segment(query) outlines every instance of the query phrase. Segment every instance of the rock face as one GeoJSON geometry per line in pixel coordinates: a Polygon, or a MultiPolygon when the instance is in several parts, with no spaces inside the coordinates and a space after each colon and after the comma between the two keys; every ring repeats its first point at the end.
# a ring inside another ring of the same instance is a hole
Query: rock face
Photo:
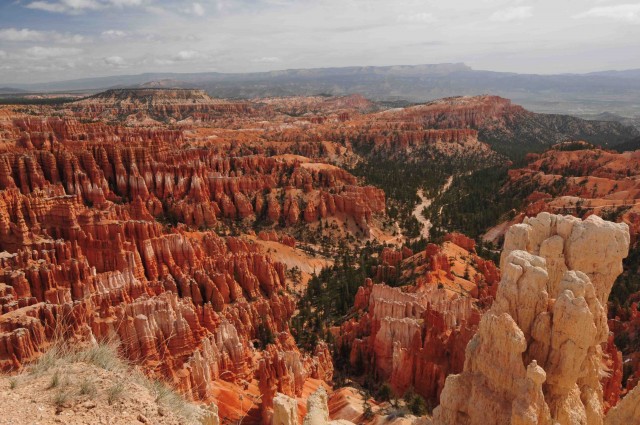
{"type": "Polygon", "coordinates": [[[640,423],[640,387],[636,386],[620,403],[610,410],[605,418],[604,424],[607,425],[630,424],[635,424],[640,423]]]}
{"type": "Polygon", "coordinates": [[[324,425],[329,423],[329,415],[327,394],[324,388],[320,388],[308,398],[307,407],[307,412],[302,425],[324,425]]]}
{"type": "Polygon", "coordinates": [[[370,289],[368,312],[358,323],[344,325],[343,330],[348,338],[352,338],[350,360],[353,365],[363,364],[383,381],[388,381],[397,393],[401,394],[412,388],[424,397],[437,400],[446,376],[462,369],[464,348],[471,337],[480,318],[480,311],[475,308],[471,298],[457,297],[450,299],[445,290],[435,287],[415,294],[402,292],[399,288],[392,288],[382,284],[374,284],[370,289]]]}
{"type": "Polygon", "coordinates": [[[4,370],[17,369],[46,350],[50,341],[61,334],[69,339],[87,334],[96,339],[119,338],[123,355],[149,368],[150,373],[167,378],[185,394],[196,400],[212,400],[214,383],[221,380],[240,385],[243,381],[270,376],[281,390],[297,396],[305,380],[311,377],[330,380],[332,367],[326,348],[319,348],[317,356],[311,358],[298,352],[288,330],[288,321],[295,308],[295,300],[285,290],[285,266],[258,252],[257,247],[237,238],[222,238],[211,232],[201,232],[196,239],[182,232],[165,234],[150,221],[109,221],[65,227],[69,240],[48,241],[38,234],[30,246],[0,257],[0,285],[3,291],[0,327],[0,366],[4,370]],[[282,362],[256,362],[261,354],[251,341],[259,338],[261,327],[276,335],[264,357],[283,358],[282,362]],[[287,385],[278,381],[284,379],[296,385],[287,385]]]}
{"type": "Polygon", "coordinates": [[[602,366],[602,344],[606,343],[609,335],[605,303],[615,279],[622,272],[622,259],[628,255],[629,233],[627,224],[613,224],[593,215],[584,221],[570,216],[557,216],[543,213],[509,229],[501,259],[502,279],[493,306],[481,319],[477,332],[467,346],[463,373],[447,377],[441,397],[441,404],[434,412],[434,423],[466,425],[483,424],[529,424],[590,425],[603,423],[603,393],[600,381],[602,366]]]}
{"type": "MultiPolygon", "coordinates": [[[[638,179],[640,172],[640,151],[619,153],[596,147],[587,143],[578,141],[559,144],[544,153],[527,155],[527,165],[520,169],[509,170],[509,179],[503,190],[524,193],[526,197],[519,220],[526,216],[534,216],[543,211],[581,216],[592,214],[616,218],[627,223],[630,228],[632,245],[640,231],[640,206],[637,202],[640,186],[638,179]]],[[[489,231],[486,238],[497,242],[500,233],[489,231]]]]}
{"type": "MultiPolygon", "coordinates": [[[[490,161],[502,159],[478,138],[485,127],[519,113],[518,108],[496,98],[451,99],[426,105],[379,112],[373,104],[359,97],[265,99],[263,103],[215,100],[196,90],[113,90],[59,107],[0,107],[0,369],[13,371],[38,358],[57,337],[68,341],[120,339],[122,354],[141,366],[149,375],[165,378],[190,398],[219,404],[221,420],[236,421],[250,409],[250,421],[269,423],[277,393],[303,401],[311,384],[332,380],[333,368],[327,345],[319,344],[308,354],[299,351],[288,327],[295,308],[282,252],[265,253],[255,238],[266,245],[297,246],[290,235],[296,227],[333,228],[367,239],[385,209],[384,191],[360,184],[354,175],[329,163],[352,164],[354,150],[411,159],[416,154],[475,157],[490,161]]],[[[350,321],[342,338],[350,344],[350,361],[359,359],[400,391],[413,387],[426,397],[437,398],[447,374],[462,371],[464,349],[479,323],[480,312],[492,304],[500,274],[494,265],[474,255],[473,241],[453,234],[442,248],[431,244],[421,253],[387,250],[375,274],[379,279],[413,284],[403,291],[369,282],[356,296],[361,320],[350,321]]],[[[526,394],[537,394],[540,373],[533,367],[526,394]]],[[[540,251],[549,252],[548,265],[557,260],[557,242],[551,241],[540,251]]],[[[599,286],[600,274],[589,275],[582,265],[573,267],[599,286]]],[[[561,286],[564,269],[558,266],[554,285],[561,286]]],[[[555,374],[539,361],[550,381],[555,374]]],[[[601,304],[605,293],[595,296],[601,304]]]]}
{"type": "MultiPolygon", "coordinates": [[[[149,149],[151,142],[167,147],[178,142],[182,136],[180,131],[157,135],[153,132],[126,130],[136,136],[130,138],[116,133],[105,137],[113,138],[112,145],[100,141],[84,143],[80,148],[57,148],[54,154],[48,150],[27,150],[20,152],[0,154],[0,189],[40,198],[35,192],[44,191],[47,197],[65,195],[74,196],[87,204],[104,207],[107,201],[131,205],[130,218],[148,220],[154,217],[174,224],[180,222],[197,227],[213,227],[224,219],[254,222],[263,221],[293,225],[303,220],[308,224],[341,214],[355,221],[366,234],[369,229],[368,224],[374,214],[383,214],[385,209],[385,192],[373,187],[358,186],[356,177],[341,169],[324,164],[317,164],[304,157],[292,162],[266,156],[249,156],[230,158],[208,149],[167,152],[149,149]],[[304,203],[307,209],[302,213],[304,203]]],[[[51,138],[56,147],[79,134],[56,133],[52,128],[51,138]]],[[[76,129],[83,138],[93,128],[76,129]]],[[[13,202],[12,206],[21,199],[5,199],[5,203],[13,202]]]]}
{"type": "MultiPolygon", "coordinates": [[[[624,310],[620,309],[614,319],[609,319],[609,325],[615,335],[621,336],[623,341],[629,341],[626,345],[631,349],[626,351],[624,356],[616,350],[611,353],[612,360],[611,369],[617,373],[622,373],[622,364],[624,364],[628,374],[626,382],[622,382],[623,386],[623,393],[631,390],[636,387],[640,379],[640,353],[634,346],[633,342],[638,340],[640,333],[640,312],[638,309],[638,300],[640,294],[636,293],[629,297],[630,302],[629,315],[624,310]]],[[[620,395],[619,387],[616,394],[614,387],[614,391],[610,391],[615,397],[620,395]]],[[[636,273],[636,270],[631,270],[627,273],[636,273]]],[[[623,351],[625,347],[620,347],[623,351]]]]}
{"type": "Polygon", "coordinates": [[[361,185],[353,174],[327,163],[327,159],[348,159],[351,146],[320,137],[326,127],[344,142],[336,127],[375,108],[362,97],[268,100],[263,103],[216,100],[197,90],[142,89],[138,90],[113,90],[61,106],[28,108],[0,107],[0,370],[12,372],[37,359],[57,338],[73,342],[120,339],[121,353],[151,376],[165,379],[191,399],[219,405],[221,421],[270,422],[274,397],[279,393],[304,401],[311,388],[332,380],[333,364],[327,344],[319,344],[310,352],[300,352],[290,332],[289,323],[297,305],[286,264],[298,242],[292,236],[301,228],[335,229],[365,239],[386,210],[383,190],[361,185]]]}
{"type": "Polygon", "coordinates": [[[280,393],[278,393],[273,400],[273,412],[272,425],[298,425],[299,423],[298,419],[297,400],[280,393]]]}

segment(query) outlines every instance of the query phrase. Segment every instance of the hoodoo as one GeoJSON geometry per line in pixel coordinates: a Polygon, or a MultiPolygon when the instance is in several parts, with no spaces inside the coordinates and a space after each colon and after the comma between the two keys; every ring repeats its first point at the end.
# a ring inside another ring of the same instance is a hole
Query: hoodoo
{"type": "MultiPolygon", "coordinates": [[[[454,425],[526,424],[591,425],[602,424],[604,419],[603,392],[600,380],[604,371],[602,346],[607,340],[609,333],[606,314],[606,301],[615,279],[622,271],[622,259],[628,255],[630,238],[627,224],[607,222],[594,215],[583,221],[574,217],[541,213],[537,217],[526,219],[523,224],[512,226],[506,236],[501,260],[502,278],[494,304],[481,320],[476,334],[466,347],[464,372],[447,378],[441,397],[441,404],[434,412],[434,423],[440,425],[454,425]]],[[[633,418],[633,399],[638,394],[629,394],[627,399],[609,413],[617,418],[633,418]]],[[[606,423],[638,423],[612,421],[606,418],[606,423]]]]}

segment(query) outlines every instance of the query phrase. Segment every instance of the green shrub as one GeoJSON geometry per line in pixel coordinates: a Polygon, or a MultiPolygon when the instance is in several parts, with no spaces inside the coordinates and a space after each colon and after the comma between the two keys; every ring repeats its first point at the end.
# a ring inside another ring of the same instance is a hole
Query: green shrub
{"type": "Polygon", "coordinates": [[[394,393],[391,387],[388,383],[383,383],[380,387],[376,393],[376,397],[378,400],[385,401],[389,401],[394,397],[394,393]]]}

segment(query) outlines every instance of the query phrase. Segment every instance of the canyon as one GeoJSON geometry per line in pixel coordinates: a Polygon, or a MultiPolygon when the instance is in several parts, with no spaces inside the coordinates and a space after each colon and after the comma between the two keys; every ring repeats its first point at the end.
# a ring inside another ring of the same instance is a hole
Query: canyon
{"type": "Polygon", "coordinates": [[[633,409],[640,372],[637,293],[622,296],[616,278],[632,273],[639,223],[636,212],[638,153],[618,153],[583,142],[565,142],[544,153],[529,153],[526,168],[511,168],[504,190],[530,191],[521,210],[476,240],[445,227],[441,237],[432,238],[425,208],[456,185],[458,177],[510,161],[504,145],[517,138],[522,149],[582,137],[595,142],[620,141],[629,129],[575,119],[538,115],[497,96],[457,97],[397,109],[354,95],[227,100],[214,98],[197,89],[114,89],[62,105],[17,105],[0,107],[0,368],[4,374],[24,374],[62,343],[81,346],[116,342],[118,353],[149,378],[163,381],[193,403],[215,406],[219,423],[325,424],[382,423],[397,415],[397,423],[614,424],[638,419],[633,409]],[[389,178],[385,164],[408,174],[402,179],[389,178]],[[501,370],[494,370],[495,358],[505,363],[501,370]],[[504,239],[502,257],[494,255],[504,239]],[[618,295],[625,303],[607,303],[618,295]]]}

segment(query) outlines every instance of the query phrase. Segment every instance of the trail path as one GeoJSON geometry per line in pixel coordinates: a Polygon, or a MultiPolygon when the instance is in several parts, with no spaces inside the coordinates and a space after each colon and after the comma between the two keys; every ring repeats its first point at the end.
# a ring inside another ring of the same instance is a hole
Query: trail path
{"type": "MultiPolygon", "coordinates": [[[[420,235],[426,239],[429,239],[429,233],[432,226],[431,221],[427,218],[423,216],[422,211],[430,206],[433,200],[426,197],[423,190],[419,189],[417,192],[417,196],[420,198],[421,202],[417,204],[412,213],[412,214],[418,221],[421,224],[422,228],[420,235]]],[[[437,196],[439,196],[446,192],[451,186],[453,182],[454,176],[449,176],[447,180],[443,186],[439,191],[437,196]]]]}

